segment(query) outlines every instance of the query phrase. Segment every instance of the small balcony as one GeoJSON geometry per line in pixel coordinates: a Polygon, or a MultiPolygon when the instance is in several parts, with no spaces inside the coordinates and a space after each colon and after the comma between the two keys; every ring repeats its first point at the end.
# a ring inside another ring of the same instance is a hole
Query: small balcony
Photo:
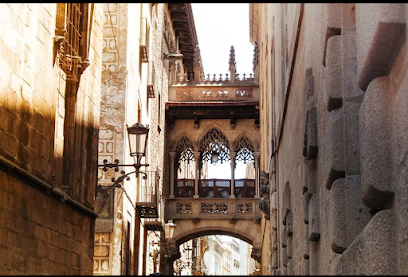
{"type": "Polygon", "coordinates": [[[140,177],[141,181],[140,189],[139,194],[139,198],[136,204],[136,207],[139,213],[141,218],[159,218],[158,209],[159,200],[158,189],[158,184],[159,184],[157,171],[147,171],[145,178],[140,177]]]}
{"type": "MultiPolygon", "coordinates": [[[[231,198],[231,179],[204,179],[199,181],[199,198],[231,198]]],[[[253,198],[255,194],[255,179],[236,179],[234,182],[234,192],[233,197],[238,198],[253,198]]],[[[193,198],[194,194],[195,186],[195,179],[178,179],[176,182],[175,198],[193,198]]]]}

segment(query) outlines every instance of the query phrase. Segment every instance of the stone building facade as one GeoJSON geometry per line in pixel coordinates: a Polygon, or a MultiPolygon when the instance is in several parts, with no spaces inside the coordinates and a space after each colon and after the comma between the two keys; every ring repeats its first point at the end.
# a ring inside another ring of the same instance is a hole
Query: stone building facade
{"type": "Polygon", "coordinates": [[[351,3],[335,4],[284,4],[251,4],[251,40],[259,46],[259,70],[261,101],[260,107],[261,141],[261,153],[265,158],[261,163],[261,169],[269,174],[270,190],[270,225],[272,246],[267,249],[270,255],[262,258],[262,274],[307,275],[347,275],[408,274],[407,229],[408,224],[407,209],[408,167],[406,161],[408,153],[408,120],[406,12],[407,4],[355,4],[351,3]]]}
{"type": "Polygon", "coordinates": [[[0,275],[92,275],[95,214],[94,212],[98,134],[102,55],[102,11],[100,4],[63,3],[57,4],[10,4],[2,3],[0,11],[0,120],[0,275]]]}
{"type": "MultiPolygon", "coordinates": [[[[144,55],[149,52],[150,20],[149,4],[103,3],[103,50],[101,96],[101,114],[99,135],[98,158],[100,166],[105,159],[109,164],[119,159],[119,164],[131,164],[135,163],[130,155],[127,128],[138,122],[148,126],[147,77],[149,73],[148,56],[144,55]]],[[[127,181],[123,181],[120,188],[98,191],[96,208],[97,216],[95,230],[94,275],[114,275],[137,274],[139,262],[140,219],[137,215],[136,204],[141,181],[132,173],[127,181]]],[[[113,168],[106,171],[99,167],[98,174],[98,184],[104,188],[112,185],[112,178],[119,178],[122,170],[128,173],[136,169],[132,167],[121,167],[117,174],[113,168]]]]}
{"type": "MultiPolygon", "coordinates": [[[[146,156],[141,162],[149,166],[139,168],[147,174],[145,179],[143,174],[129,174],[129,180],[123,180],[120,187],[98,193],[96,210],[99,216],[96,221],[95,234],[94,275],[123,275],[127,274],[144,275],[160,270],[160,252],[157,247],[164,239],[163,229],[165,208],[163,197],[163,162],[166,127],[164,108],[168,97],[169,78],[175,75],[176,69],[181,74],[187,73],[188,55],[179,56],[189,44],[185,42],[181,47],[182,36],[189,36],[189,25],[184,25],[189,4],[147,3],[112,3],[103,5],[104,20],[101,103],[101,113],[98,155],[99,165],[103,165],[105,161],[112,164],[117,158],[120,164],[131,165],[135,162],[130,155],[126,127],[138,122],[149,127],[148,142],[146,156]],[[146,215],[146,205],[154,204],[155,216],[146,215]],[[176,24],[182,25],[180,30],[176,29],[176,24]]],[[[112,178],[119,179],[122,169],[126,174],[135,171],[135,167],[120,167],[117,173],[112,167],[105,172],[99,167],[98,184],[105,189],[112,185],[112,178]]]]}

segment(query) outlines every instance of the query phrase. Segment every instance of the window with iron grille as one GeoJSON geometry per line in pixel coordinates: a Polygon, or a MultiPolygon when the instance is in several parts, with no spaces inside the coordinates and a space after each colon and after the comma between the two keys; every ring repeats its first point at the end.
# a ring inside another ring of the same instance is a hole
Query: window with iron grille
{"type": "Polygon", "coordinates": [[[56,30],[57,54],[58,52],[59,65],[67,75],[67,80],[77,82],[79,81],[79,76],[89,64],[88,59],[89,31],[90,25],[88,21],[90,9],[88,3],[59,3],[58,5],[56,30]]]}

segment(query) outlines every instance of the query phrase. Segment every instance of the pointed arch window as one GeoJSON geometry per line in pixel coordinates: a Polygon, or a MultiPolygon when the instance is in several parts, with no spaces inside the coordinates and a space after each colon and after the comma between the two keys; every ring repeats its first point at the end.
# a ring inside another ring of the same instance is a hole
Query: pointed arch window
{"type": "Polygon", "coordinates": [[[234,150],[236,153],[236,161],[243,161],[245,165],[248,161],[254,161],[254,156],[253,154],[254,150],[254,146],[251,140],[246,137],[247,136],[243,136],[237,141],[236,141],[234,150]]]}
{"type": "Polygon", "coordinates": [[[190,163],[191,161],[195,161],[194,154],[194,149],[193,144],[187,137],[183,136],[180,140],[178,140],[174,148],[176,155],[177,166],[176,171],[176,186],[175,191],[176,197],[183,197],[192,198],[194,194],[194,182],[193,178],[195,177],[196,167],[195,163],[190,163]]]}
{"type": "Polygon", "coordinates": [[[231,161],[230,156],[229,143],[227,139],[222,132],[215,128],[213,128],[204,136],[200,142],[200,150],[202,154],[202,161],[210,161],[214,162],[214,156],[217,155],[217,161],[220,161],[221,163],[231,161]]]}
{"type": "Polygon", "coordinates": [[[175,148],[175,152],[179,154],[179,160],[184,162],[185,161],[188,163],[195,160],[194,155],[194,148],[192,142],[186,137],[182,137],[177,143],[175,148]]]}

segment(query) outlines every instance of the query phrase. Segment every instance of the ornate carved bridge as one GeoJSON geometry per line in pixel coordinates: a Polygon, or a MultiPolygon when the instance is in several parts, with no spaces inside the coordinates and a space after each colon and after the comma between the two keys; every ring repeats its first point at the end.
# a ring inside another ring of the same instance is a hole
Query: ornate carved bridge
{"type": "MultiPolygon", "coordinates": [[[[178,246],[193,238],[210,234],[227,234],[243,240],[253,245],[252,257],[260,259],[261,234],[260,225],[261,213],[260,209],[259,170],[259,88],[256,77],[236,74],[234,48],[231,46],[230,72],[223,77],[222,74],[205,77],[199,59],[199,47],[195,50],[194,75],[188,77],[182,72],[171,77],[168,102],[166,102],[166,124],[168,128],[166,133],[167,153],[166,158],[168,187],[165,220],[173,220],[176,226],[165,256],[168,260],[167,265],[171,267],[173,262],[178,256],[178,246]],[[216,179],[208,175],[210,164],[229,163],[228,172],[224,172],[229,178],[216,179]],[[243,163],[245,174],[236,170],[237,163],[243,163]],[[240,172],[240,178],[234,177],[240,172]]],[[[178,66],[172,60],[169,66],[178,66]]]]}

